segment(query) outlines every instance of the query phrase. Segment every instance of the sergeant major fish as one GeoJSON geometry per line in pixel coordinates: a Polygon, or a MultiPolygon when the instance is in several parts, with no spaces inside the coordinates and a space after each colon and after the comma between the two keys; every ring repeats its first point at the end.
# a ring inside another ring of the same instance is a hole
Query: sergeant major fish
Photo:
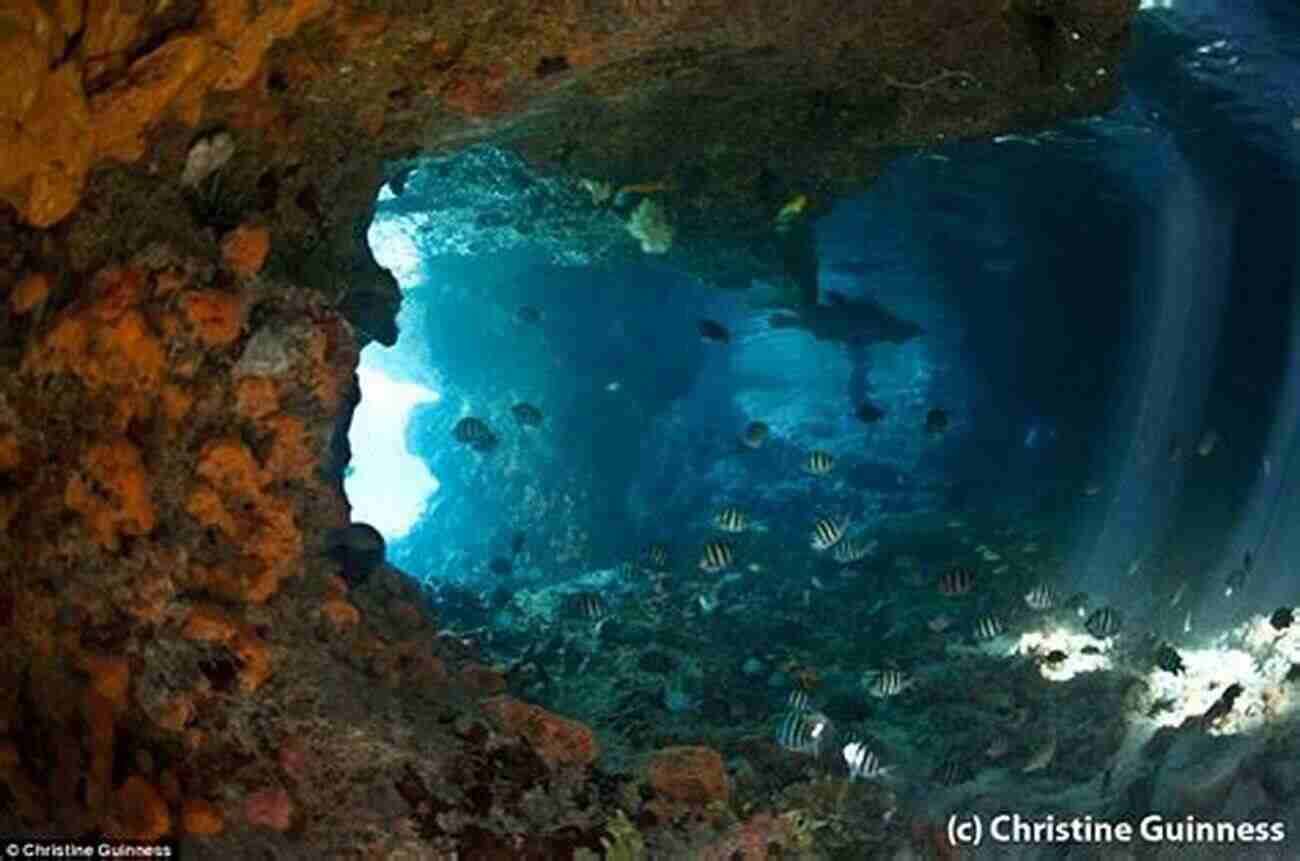
{"type": "Polygon", "coordinates": [[[803,471],[811,475],[820,476],[828,474],[834,466],[835,462],[834,456],[824,450],[813,450],[806,457],[802,465],[803,471]]]}
{"type": "Polygon", "coordinates": [[[705,544],[698,565],[699,569],[706,573],[717,573],[730,567],[734,561],[735,550],[731,543],[723,541],[713,541],[705,544]]]}
{"type": "Polygon", "coordinates": [[[832,547],[841,540],[848,525],[849,519],[842,515],[837,517],[827,516],[816,519],[811,534],[810,546],[817,551],[824,551],[832,547]]]}

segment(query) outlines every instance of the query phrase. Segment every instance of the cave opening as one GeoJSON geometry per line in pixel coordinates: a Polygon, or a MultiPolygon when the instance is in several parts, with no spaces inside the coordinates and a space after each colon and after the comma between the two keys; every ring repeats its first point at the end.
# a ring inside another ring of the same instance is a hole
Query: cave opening
{"type": "MultiPolygon", "coordinates": [[[[410,339],[399,338],[391,348],[377,343],[368,344],[361,353],[357,374],[361,397],[348,431],[352,458],[345,472],[344,489],[349,502],[353,521],[367,523],[379,530],[390,547],[397,547],[428,509],[437,507],[440,482],[424,461],[410,452],[406,440],[412,412],[423,405],[437,404],[440,399],[436,371],[421,364],[412,352],[410,339]]],[[[370,232],[368,239],[375,260],[394,274],[403,292],[418,288],[419,268],[418,252],[404,236],[377,225],[370,232]]]]}

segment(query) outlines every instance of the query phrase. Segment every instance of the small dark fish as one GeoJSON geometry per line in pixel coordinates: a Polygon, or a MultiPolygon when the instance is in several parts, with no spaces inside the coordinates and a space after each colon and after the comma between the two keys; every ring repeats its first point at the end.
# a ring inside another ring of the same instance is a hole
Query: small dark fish
{"type": "Polygon", "coordinates": [[[1048,665],[1055,666],[1060,664],[1068,658],[1068,654],[1061,649],[1055,649],[1046,654],[1043,659],[1048,665]]]}
{"type": "Polygon", "coordinates": [[[1253,571],[1253,553],[1248,550],[1244,553],[1243,558],[1242,569],[1248,574],[1253,571]]]}
{"type": "Polygon", "coordinates": [[[939,435],[946,431],[949,425],[949,418],[948,414],[945,410],[936,408],[931,410],[927,413],[924,425],[925,432],[933,436],[939,435]]]}
{"type": "Polygon", "coordinates": [[[498,441],[495,435],[483,421],[471,416],[460,419],[454,427],[452,432],[453,436],[457,441],[466,444],[479,451],[488,451],[495,447],[498,441]]]}
{"type": "Polygon", "coordinates": [[[530,403],[522,402],[515,405],[510,409],[516,421],[522,426],[527,427],[539,427],[543,420],[543,414],[540,409],[530,403]]]}
{"type": "Polygon", "coordinates": [[[868,424],[873,424],[881,420],[886,414],[882,409],[869,402],[864,402],[856,408],[854,414],[857,419],[868,424]]]}
{"type": "Polygon", "coordinates": [[[1080,649],[1080,654],[1093,655],[1097,655],[1101,653],[1099,648],[1092,644],[1086,645],[1080,649]]]}
{"type": "Polygon", "coordinates": [[[700,319],[697,325],[700,336],[705,340],[717,343],[729,343],[731,339],[731,334],[723,325],[713,320],[707,319],[700,319]]]}
{"type": "Polygon", "coordinates": [[[517,309],[515,317],[518,322],[531,325],[535,325],[541,322],[543,316],[540,309],[531,305],[522,305],[517,309]]]}
{"type": "Polygon", "coordinates": [[[1167,643],[1162,643],[1155,653],[1155,663],[1158,668],[1175,675],[1185,674],[1186,668],[1177,650],[1167,643]]]}
{"type": "Polygon", "coordinates": [[[503,557],[495,557],[490,561],[489,566],[490,571],[495,574],[504,576],[510,574],[513,569],[513,565],[510,559],[503,557]]]}
{"type": "Polygon", "coordinates": [[[939,578],[937,586],[939,593],[945,597],[956,597],[965,595],[971,592],[975,583],[976,575],[973,569],[963,566],[955,566],[939,578]]]}
{"type": "Polygon", "coordinates": [[[1085,622],[1085,628],[1093,636],[1099,639],[1103,639],[1113,636],[1118,633],[1122,625],[1122,616],[1118,611],[1108,607],[1101,607],[1088,616],[1085,622]]]}
{"type": "Polygon", "coordinates": [[[1245,691],[1240,684],[1234,683],[1227,688],[1210,708],[1199,718],[1203,724],[1210,724],[1228,715],[1232,711],[1236,699],[1245,691]]]}
{"type": "Polygon", "coordinates": [[[591,592],[574,594],[571,599],[571,608],[579,617],[597,622],[607,616],[607,609],[603,600],[598,594],[591,592]]]}
{"type": "Polygon", "coordinates": [[[645,560],[653,570],[662,571],[668,567],[669,555],[669,550],[666,544],[660,543],[652,543],[646,549],[643,555],[645,560]]]}
{"type": "Polygon", "coordinates": [[[807,455],[802,466],[804,472],[819,476],[828,474],[832,469],[835,463],[834,456],[822,450],[814,450],[807,455]]]}
{"type": "Polygon", "coordinates": [[[977,639],[982,640],[992,640],[1004,634],[1005,628],[1000,620],[994,616],[987,616],[977,621],[974,632],[977,639]]]}
{"type": "Polygon", "coordinates": [[[516,557],[523,551],[526,541],[526,533],[522,531],[517,531],[512,535],[511,544],[511,554],[516,557]]]}
{"type": "Polygon", "coordinates": [[[1275,630],[1282,631],[1290,627],[1294,622],[1294,613],[1292,607],[1279,607],[1270,615],[1270,624],[1275,630]]]}
{"type": "Polygon", "coordinates": [[[1238,568],[1231,572],[1225,580],[1225,588],[1224,593],[1226,597],[1230,597],[1243,588],[1246,581],[1248,572],[1245,568],[1238,568]]]}
{"type": "Polygon", "coordinates": [[[823,551],[833,547],[843,536],[848,524],[848,517],[822,517],[816,520],[812,528],[810,545],[814,550],[823,551]]]}
{"type": "Polygon", "coordinates": [[[770,435],[770,428],[766,423],[759,421],[753,421],[747,425],[741,438],[742,443],[749,448],[754,449],[758,449],[763,445],[770,435]]]}
{"type": "Polygon", "coordinates": [[[1171,464],[1175,464],[1181,462],[1183,451],[1177,436],[1171,436],[1168,453],[1168,459],[1171,464]]]}
{"type": "Polygon", "coordinates": [[[734,546],[728,542],[722,541],[714,541],[708,543],[704,546],[698,566],[700,570],[706,573],[717,573],[730,567],[734,561],[734,546]]]}

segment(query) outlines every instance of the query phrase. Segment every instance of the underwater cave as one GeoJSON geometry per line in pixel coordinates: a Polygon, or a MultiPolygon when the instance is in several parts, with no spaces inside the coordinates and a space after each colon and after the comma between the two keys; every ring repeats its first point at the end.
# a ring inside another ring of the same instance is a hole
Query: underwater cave
{"type": "Polygon", "coordinates": [[[0,390],[0,847],[124,839],[194,857],[556,859],[1294,858],[1300,834],[1300,586],[1300,12],[1281,0],[890,1],[860,22],[826,0],[608,9],[489,3],[490,11],[312,0],[241,9],[211,0],[140,13],[90,2],[84,17],[42,7],[1,14],[0,43],[21,59],[0,89],[0,390]],[[978,846],[948,823],[1010,814],[1033,826],[1009,844],[995,828],[978,846]]]}

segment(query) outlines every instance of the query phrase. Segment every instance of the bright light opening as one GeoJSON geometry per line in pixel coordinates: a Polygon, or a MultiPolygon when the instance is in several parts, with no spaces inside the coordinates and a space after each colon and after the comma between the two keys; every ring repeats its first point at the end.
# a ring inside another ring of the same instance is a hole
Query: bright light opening
{"type": "Polygon", "coordinates": [[[1257,616],[1237,629],[1224,635],[1210,648],[1179,651],[1186,670],[1178,675],[1156,669],[1147,678],[1155,702],[1167,706],[1154,717],[1160,726],[1177,726],[1188,718],[1203,715],[1231,684],[1240,684],[1243,690],[1230,713],[1218,725],[1207,728],[1211,734],[1234,734],[1253,730],[1292,711],[1296,701],[1284,680],[1292,665],[1300,662],[1300,628],[1294,625],[1280,632],[1271,625],[1266,617],[1257,616]]]}
{"type": "Polygon", "coordinates": [[[1111,661],[1107,653],[1112,645],[1112,640],[1099,640],[1087,634],[1077,633],[1061,628],[1049,630],[1028,632],[1020,636],[1015,651],[1021,655],[1032,655],[1038,658],[1040,673],[1045,679],[1055,682],[1067,681],[1082,673],[1110,669],[1111,661]],[[1057,662],[1046,659],[1054,653],[1064,653],[1065,657],[1057,662]],[[1093,647],[1085,652],[1085,647],[1093,647]]]}
{"type": "Polygon", "coordinates": [[[416,384],[395,381],[373,367],[367,367],[365,353],[374,347],[367,347],[358,370],[362,399],[354,414],[349,433],[352,455],[351,472],[345,479],[345,491],[352,508],[352,520],[370,523],[390,541],[405,536],[422,515],[428,500],[438,489],[439,482],[422,461],[407,450],[405,440],[409,413],[417,404],[437,402],[440,393],[416,384]]]}
{"type": "Polygon", "coordinates": [[[375,218],[368,231],[368,241],[377,263],[391,271],[403,290],[411,289],[418,284],[421,273],[421,257],[419,249],[410,232],[413,228],[411,220],[392,218],[375,218]]]}

